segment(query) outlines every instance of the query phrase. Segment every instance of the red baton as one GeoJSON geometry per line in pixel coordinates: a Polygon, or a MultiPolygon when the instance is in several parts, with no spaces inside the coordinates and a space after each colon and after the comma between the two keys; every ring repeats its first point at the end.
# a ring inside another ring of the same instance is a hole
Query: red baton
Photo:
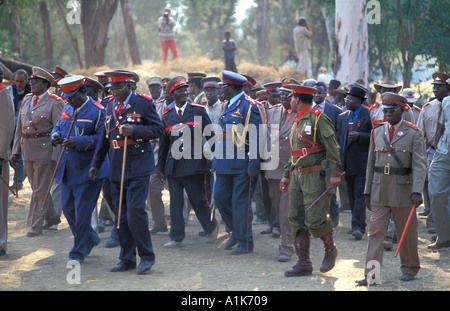
{"type": "Polygon", "coordinates": [[[414,215],[416,209],[415,205],[413,205],[410,213],[406,223],[401,237],[399,242],[395,253],[395,257],[397,257],[398,254],[401,246],[405,237],[406,233],[413,215],[414,215]]]}

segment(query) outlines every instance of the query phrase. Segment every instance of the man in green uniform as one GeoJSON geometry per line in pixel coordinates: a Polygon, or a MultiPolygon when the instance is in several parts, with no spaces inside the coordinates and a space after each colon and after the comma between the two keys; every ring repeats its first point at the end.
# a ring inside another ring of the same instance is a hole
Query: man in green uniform
{"type": "Polygon", "coordinates": [[[330,271],[334,266],[338,251],[333,238],[334,227],[329,215],[331,195],[330,191],[314,204],[313,203],[329,188],[335,190],[341,183],[340,173],[341,165],[339,153],[339,145],[336,138],[334,126],[329,118],[319,110],[312,107],[314,88],[300,85],[290,85],[292,90],[291,99],[292,112],[297,114],[291,130],[291,142],[292,156],[285,168],[284,176],[280,183],[280,189],[284,192],[289,191],[289,199],[290,203],[289,218],[295,240],[294,247],[299,260],[292,270],[285,271],[285,276],[295,276],[310,275],[313,270],[309,255],[310,243],[310,235],[320,238],[324,243],[325,255],[319,271],[324,272],[330,271]]]}

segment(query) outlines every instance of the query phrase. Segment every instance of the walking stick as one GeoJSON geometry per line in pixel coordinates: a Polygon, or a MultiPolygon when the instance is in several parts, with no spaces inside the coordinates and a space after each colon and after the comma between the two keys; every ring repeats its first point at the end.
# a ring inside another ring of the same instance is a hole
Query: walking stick
{"type": "Polygon", "coordinates": [[[214,172],[212,192],[211,199],[211,214],[210,218],[212,222],[213,220],[213,219],[215,211],[215,206],[214,197],[215,189],[216,173],[214,172]]]}
{"type": "Polygon", "coordinates": [[[18,196],[17,192],[14,192],[14,191],[5,180],[3,177],[3,176],[0,175],[0,177],[5,186],[7,187],[10,192],[11,190],[11,193],[17,197],[18,197],[18,196]]]}
{"type": "MultiPolygon", "coordinates": [[[[58,169],[64,153],[65,152],[66,146],[63,146],[63,147],[60,153],[52,178],[43,203],[41,210],[43,210],[44,209],[48,198],[51,191],[52,186],[55,179],[56,175],[58,169]]],[[[78,114],[78,111],[76,110],[75,109],[73,119],[70,126],[68,133],[65,139],[69,139],[72,130],[78,114]]]]}
{"type": "MultiPolygon", "coordinates": [[[[124,136],[124,145],[123,158],[121,180],[120,188],[119,203],[118,211],[117,228],[118,230],[120,227],[121,216],[122,202],[123,196],[124,178],[126,161],[127,145],[128,136],[124,136]]],[[[119,133],[122,134],[122,130],[123,126],[122,125],[119,129],[119,133]]]]}
{"type": "Polygon", "coordinates": [[[16,197],[18,197],[18,192],[17,177],[17,165],[15,162],[13,165],[14,174],[14,178],[13,178],[14,180],[16,197]]]}
{"type": "Polygon", "coordinates": [[[414,204],[411,209],[411,211],[408,218],[403,231],[402,235],[400,239],[395,253],[395,257],[397,257],[398,254],[401,246],[405,237],[406,233],[413,215],[414,215],[416,208],[414,204]]]}
{"type": "MultiPolygon", "coordinates": [[[[324,197],[331,189],[331,188],[329,185],[328,187],[325,191],[306,209],[305,214],[306,215],[312,207],[324,197]]],[[[342,179],[346,173],[347,172],[343,172],[340,176],[342,179]]]]}

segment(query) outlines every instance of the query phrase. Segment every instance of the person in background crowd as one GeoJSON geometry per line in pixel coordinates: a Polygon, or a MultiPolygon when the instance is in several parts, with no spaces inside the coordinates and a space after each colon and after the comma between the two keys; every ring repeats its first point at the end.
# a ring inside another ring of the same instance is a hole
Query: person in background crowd
{"type": "Polygon", "coordinates": [[[237,73],[237,69],[235,61],[235,52],[237,48],[235,43],[234,40],[231,40],[231,32],[227,30],[224,34],[225,39],[222,42],[222,49],[224,53],[223,57],[225,66],[225,70],[231,71],[237,73]]]}
{"type": "Polygon", "coordinates": [[[178,54],[176,41],[175,37],[175,33],[173,29],[175,26],[175,20],[170,16],[171,12],[170,8],[166,8],[163,12],[163,16],[159,17],[159,34],[160,42],[163,54],[163,64],[166,65],[168,64],[168,52],[170,48],[172,56],[174,61],[178,59],[178,54]]]}

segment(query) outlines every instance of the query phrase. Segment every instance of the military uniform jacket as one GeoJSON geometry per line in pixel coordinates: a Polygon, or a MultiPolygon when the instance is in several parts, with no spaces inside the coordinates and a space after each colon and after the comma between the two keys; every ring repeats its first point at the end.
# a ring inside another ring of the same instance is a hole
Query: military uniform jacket
{"type": "MultiPolygon", "coordinates": [[[[162,172],[166,175],[174,177],[183,177],[191,175],[207,173],[207,160],[203,154],[203,134],[205,127],[211,123],[210,119],[204,106],[187,102],[181,120],[179,119],[176,106],[173,106],[163,114],[163,122],[165,129],[165,135],[161,136],[158,160],[157,170],[162,172]]],[[[215,135],[212,131],[206,138],[208,140],[215,135]]]]}
{"type": "Polygon", "coordinates": [[[223,111],[219,119],[218,135],[218,140],[215,147],[215,154],[211,171],[221,174],[240,174],[249,172],[254,173],[258,173],[260,168],[260,155],[259,150],[260,126],[264,117],[261,111],[260,105],[250,98],[243,92],[239,93],[233,102],[224,102],[223,107],[223,111]],[[251,124],[256,130],[250,130],[247,132],[242,132],[246,125],[251,124]],[[237,135],[234,135],[232,130],[235,126],[238,130],[237,135]],[[251,156],[248,155],[251,149],[251,156]],[[232,144],[232,146],[227,145],[232,144]]]}
{"type": "Polygon", "coordinates": [[[398,130],[394,133],[392,141],[388,147],[383,138],[383,131],[389,142],[389,131],[390,125],[386,122],[373,129],[371,136],[371,142],[369,148],[369,152],[366,175],[365,194],[370,194],[371,198],[371,205],[376,206],[387,206],[400,207],[413,206],[410,197],[412,193],[422,193],[427,169],[425,144],[422,131],[412,123],[402,120],[398,130]],[[393,168],[399,168],[400,166],[390,152],[394,149],[402,163],[404,168],[410,168],[413,172],[405,175],[396,174],[392,174],[393,168]],[[375,172],[376,167],[381,167],[383,172],[375,172]]]}
{"type": "Polygon", "coordinates": [[[291,128],[296,115],[289,110],[285,109],[282,104],[278,104],[269,108],[267,115],[267,125],[268,129],[267,134],[267,144],[268,148],[264,149],[269,152],[269,155],[264,157],[267,161],[276,161],[277,165],[275,169],[265,171],[265,177],[269,179],[283,179],[284,167],[288,162],[291,155],[290,136],[291,128]],[[277,159],[272,158],[277,154],[273,154],[274,148],[278,148],[278,155],[277,159]],[[287,113],[285,121],[283,123],[282,117],[283,113],[287,113]]]}
{"type": "MultiPolygon", "coordinates": [[[[66,180],[69,185],[78,185],[90,182],[89,173],[90,164],[98,141],[103,132],[104,125],[105,111],[103,106],[89,97],[87,101],[83,106],[78,109],[78,113],[70,135],[69,137],[74,137],[75,141],[75,147],[70,149],[66,148],[60,162],[55,179],[56,183],[62,183],[64,176],[66,176],[66,180]]],[[[60,119],[53,129],[52,134],[57,134],[62,138],[66,138],[74,117],[74,108],[68,104],[64,108],[60,119]]],[[[108,176],[109,161],[104,161],[97,175],[97,179],[104,178],[108,176]]]]}
{"type": "Polygon", "coordinates": [[[438,121],[440,116],[442,103],[439,100],[435,99],[434,100],[424,105],[421,112],[420,111],[419,117],[416,123],[418,127],[422,130],[425,137],[427,146],[431,146],[434,150],[436,147],[436,141],[435,136],[436,134],[438,121]]]}
{"type": "Polygon", "coordinates": [[[316,108],[312,107],[307,107],[296,115],[291,131],[291,143],[292,155],[288,163],[285,167],[284,176],[288,178],[291,167],[300,168],[305,168],[320,165],[322,164],[322,160],[327,159],[331,177],[339,176],[341,168],[340,153],[340,148],[338,144],[334,127],[329,117],[316,108]]]}
{"type": "Polygon", "coordinates": [[[91,163],[91,167],[95,167],[99,169],[108,154],[110,163],[109,176],[110,180],[114,182],[120,182],[122,169],[124,136],[119,133],[119,126],[123,124],[131,124],[134,128],[134,132],[133,137],[128,137],[127,155],[124,180],[152,175],[155,171],[155,166],[152,146],[149,140],[159,138],[163,133],[164,129],[161,121],[156,113],[153,101],[150,97],[132,92],[120,115],[117,110],[119,103],[112,98],[109,101],[106,109],[104,129],[98,143],[91,163]]]}
{"type": "Polygon", "coordinates": [[[10,160],[10,148],[11,140],[13,136],[14,132],[14,114],[15,116],[14,108],[14,104],[7,88],[2,84],[0,84],[0,106],[1,110],[0,121],[0,132],[2,133],[0,136],[0,159],[6,160],[10,160]]]}
{"type": "Polygon", "coordinates": [[[23,100],[18,118],[17,126],[12,154],[20,154],[22,151],[23,161],[48,161],[52,160],[56,161],[59,148],[52,147],[50,135],[54,126],[58,123],[64,106],[64,101],[56,95],[52,94],[47,91],[39,96],[39,100],[34,108],[33,106],[35,95],[31,93],[25,96],[23,100]],[[36,135],[40,137],[25,138],[26,135],[36,135]]]}

